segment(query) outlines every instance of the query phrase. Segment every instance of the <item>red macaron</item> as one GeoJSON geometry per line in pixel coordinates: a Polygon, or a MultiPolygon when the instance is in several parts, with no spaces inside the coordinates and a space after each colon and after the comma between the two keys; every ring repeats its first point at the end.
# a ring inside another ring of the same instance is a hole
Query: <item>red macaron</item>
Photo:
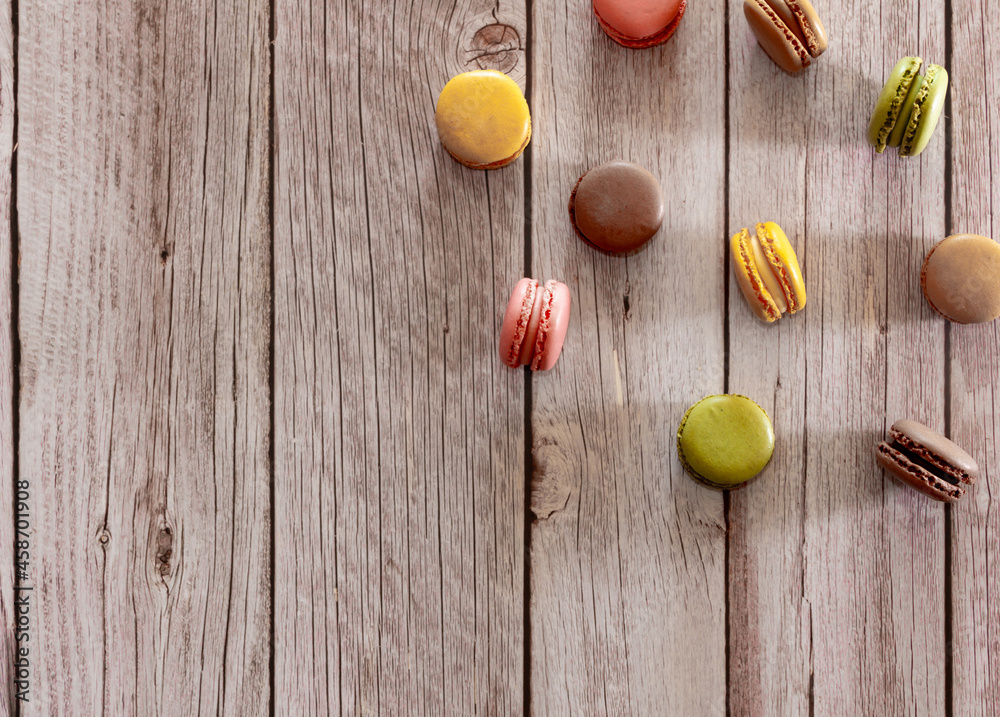
{"type": "Polygon", "coordinates": [[[568,328],[571,303],[570,290],[564,283],[549,281],[542,286],[536,279],[524,278],[517,283],[512,292],[505,312],[500,332],[499,353],[501,360],[508,366],[514,368],[527,365],[534,371],[551,369],[559,358],[568,328]]]}
{"type": "Polygon", "coordinates": [[[656,46],[669,40],[678,27],[686,8],[686,0],[592,0],[594,12],[598,23],[608,36],[622,46],[635,49],[641,49],[656,46]]]}

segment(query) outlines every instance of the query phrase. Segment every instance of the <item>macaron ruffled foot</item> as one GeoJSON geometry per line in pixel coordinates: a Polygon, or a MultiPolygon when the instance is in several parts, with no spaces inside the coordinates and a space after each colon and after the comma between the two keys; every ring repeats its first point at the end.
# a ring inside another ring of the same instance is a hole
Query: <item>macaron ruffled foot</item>
{"type": "Polygon", "coordinates": [[[677,445],[680,461],[689,475],[697,481],[712,488],[730,490],[738,488],[759,474],[772,458],[775,442],[773,428],[767,413],[752,400],[742,395],[726,394],[706,397],[688,409],[681,422],[677,434],[677,445]]]}
{"type": "Polygon", "coordinates": [[[888,473],[903,483],[936,500],[944,502],[955,502],[965,494],[967,487],[974,484],[979,472],[978,464],[966,451],[944,436],[921,424],[910,420],[899,420],[891,426],[888,440],[877,445],[876,458],[888,473]]]}
{"type": "Polygon", "coordinates": [[[931,64],[922,76],[920,71],[923,61],[918,57],[904,57],[895,65],[878,98],[868,127],[868,140],[880,154],[888,147],[898,147],[900,156],[917,156],[926,148],[933,134],[943,110],[948,87],[948,73],[942,66],[931,64]]]}
{"type": "Polygon", "coordinates": [[[794,313],[804,308],[807,300],[805,286],[796,254],[783,230],[774,221],[756,224],[755,234],[751,234],[746,228],[733,235],[730,246],[733,269],[741,289],[751,309],[758,318],[767,323],[771,323],[781,318],[783,313],[794,313]]]}
{"type": "Polygon", "coordinates": [[[827,49],[828,41],[826,31],[816,11],[808,0],[744,0],[744,11],[745,17],[759,44],[773,61],[784,71],[791,74],[800,72],[810,65],[813,58],[817,58],[827,49]]]}
{"type": "Polygon", "coordinates": [[[530,112],[522,91],[515,81],[505,74],[492,70],[477,70],[459,74],[451,79],[440,92],[436,108],[435,122],[442,145],[456,161],[473,169],[497,169],[514,161],[523,151],[529,142],[531,134],[530,112]]]}
{"type": "Polygon", "coordinates": [[[504,314],[499,341],[499,355],[504,364],[512,368],[528,365],[534,371],[551,369],[559,358],[568,328],[571,304],[570,290],[565,284],[555,281],[549,281],[542,285],[535,279],[523,278],[514,287],[504,314]]]}

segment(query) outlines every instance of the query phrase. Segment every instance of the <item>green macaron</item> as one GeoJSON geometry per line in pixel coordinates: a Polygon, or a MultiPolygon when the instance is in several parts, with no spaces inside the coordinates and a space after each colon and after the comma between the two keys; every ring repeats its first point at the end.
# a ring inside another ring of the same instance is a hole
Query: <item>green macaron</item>
{"type": "MultiPolygon", "coordinates": [[[[893,127],[888,139],[888,147],[899,148],[908,125],[909,121],[909,112],[907,112],[905,117],[901,114],[893,127]]],[[[917,74],[913,80],[902,107],[912,108],[918,94],[924,85],[924,75],[917,74]]]]}
{"type": "Polygon", "coordinates": [[[932,64],[927,69],[926,73],[913,101],[905,131],[902,137],[899,149],[900,156],[917,156],[926,148],[934,132],[944,108],[949,79],[947,72],[942,66],[932,64]]]}
{"type": "Polygon", "coordinates": [[[880,94],[872,114],[868,130],[868,140],[881,154],[887,146],[899,147],[900,156],[917,156],[926,147],[936,127],[944,107],[948,84],[948,73],[939,65],[929,65],[924,75],[919,74],[923,61],[917,57],[904,57],[895,65],[880,94]]]}
{"type": "Polygon", "coordinates": [[[711,487],[723,490],[737,489],[762,471],[770,460],[773,453],[775,440],[772,424],[765,411],[746,396],[727,394],[708,396],[692,406],[684,415],[677,432],[677,445],[680,460],[686,471],[696,480],[711,487]]]}

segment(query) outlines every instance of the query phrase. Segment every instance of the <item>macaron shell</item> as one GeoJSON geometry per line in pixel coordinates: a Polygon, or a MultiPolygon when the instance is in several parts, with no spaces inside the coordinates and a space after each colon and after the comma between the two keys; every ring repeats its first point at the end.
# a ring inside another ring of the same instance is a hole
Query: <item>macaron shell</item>
{"type": "Polygon", "coordinates": [[[730,245],[732,265],[739,285],[751,309],[758,318],[768,323],[773,322],[781,318],[781,313],[756,268],[756,263],[753,258],[750,235],[748,230],[745,228],[732,236],[730,245]]]}
{"type": "Polygon", "coordinates": [[[731,394],[710,396],[698,402],[687,411],[678,429],[677,438],[678,453],[682,464],[693,478],[710,486],[723,489],[732,489],[745,483],[760,473],[771,459],[775,442],[772,424],[765,411],[750,399],[744,396],[731,394]]]}
{"type": "Polygon", "coordinates": [[[570,197],[571,220],[579,235],[598,249],[612,253],[628,253],[642,247],[661,227],[665,212],[663,192],[656,178],[641,166],[626,161],[612,161],[587,171],[578,181],[570,197]]]}
{"type": "Polygon", "coordinates": [[[809,54],[815,58],[822,54],[828,48],[828,39],[826,31],[815,9],[808,0],[786,0],[788,6],[795,19],[809,54]]]}
{"type": "Polygon", "coordinates": [[[890,135],[903,109],[910,87],[922,64],[921,57],[904,57],[897,62],[885,83],[875,105],[868,129],[868,139],[878,153],[884,152],[890,135]]]}
{"type": "Polygon", "coordinates": [[[680,0],[593,0],[593,8],[598,17],[605,24],[626,38],[638,40],[656,35],[666,28],[681,14],[684,3],[680,0]]]}
{"type": "Polygon", "coordinates": [[[963,483],[974,484],[979,474],[978,464],[970,454],[945,436],[922,424],[905,418],[892,424],[890,434],[893,440],[904,442],[909,449],[917,453],[925,460],[941,467],[963,483]]]}
{"type": "Polygon", "coordinates": [[[809,53],[804,43],[792,29],[783,21],[778,13],[764,0],[744,0],[744,12],[746,19],[758,42],[767,55],[784,71],[793,74],[805,69],[811,62],[809,53]]]}
{"type": "Polygon", "coordinates": [[[530,115],[527,103],[517,83],[505,74],[492,70],[476,70],[456,75],[446,84],[438,99],[435,120],[441,142],[447,151],[460,162],[476,169],[496,168],[513,161],[525,148],[530,138],[530,115]]]}
{"type": "Polygon", "coordinates": [[[494,162],[486,164],[478,164],[465,160],[449,150],[446,149],[451,157],[460,163],[472,169],[481,170],[489,170],[498,169],[508,165],[519,157],[527,146],[529,142],[531,133],[529,124],[528,131],[519,149],[512,155],[504,159],[494,162]]]}
{"type": "Polygon", "coordinates": [[[793,313],[805,307],[807,298],[804,281],[796,254],[785,234],[779,225],[772,221],[757,225],[757,235],[774,273],[782,286],[788,306],[788,312],[793,313]]]}
{"type": "Polygon", "coordinates": [[[554,367],[561,353],[568,330],[571,306],[571,292],[565,284],[550,280],[544,287],[542,299],[542,307],[531,367],[532,371],[549,370],[554,367]]]}
{"type": "Polygon", "coordinates": [[[620,32],[609,25],[595,9],[594,13],[599,25],[606,34],[618,44],[629,49],[644,49],[656,46],[664,43],[670,39],[676,31],[684,15],[688,0],[682,0],[678,14],[671,23],[658,33],[644,38],[633,38],[620,32]]]}
{"type": "Polygon", "coordinates": [[[762,0],[769,6],[785,25],[795,33],[804,44],[805,40],[798,27],[796,16],[792,11],[789,3],[784,0],[762,0]]]}
{"type": "Polygon", "coordinates": [[[928,67],[922,84],[914,101],[907,126],[900,144],[899,155],[904,156],[917,156],[926,148],[935,130],[944,108],[949,80],[947,71],[941,66],[932,64],[928,67]]]}
{"type": "Polygon", "coordinates": [[[926,299],[932,308],[947,319],[957,323],[985,323],[1000,317],[1000,244],[986,237],[972,234],[962,234],[947,237],[930,250],[921,269],[921,286],[926,299]]]}
{"type": "Polygon", "coordinates": [[[903,108],[889,136],[887,143],[889,147],[899,147],[901,143],[909,122],[911,111],[915,100],[924,82],[924,76],[918,73],[913,81],[903,104],[903,108]]]}
{"type": "Polygon", "coordinates": [[[964,495],[965,491],[963,487],[951,484],[936,476],[910,460],[902,453],[886,442],[878,444],[876,455],[877,461],[893,476],[905,484],[934,499],[943,502],[955,502],[964,495]]]}
{"type": "Polygon", "coordinates": [[[769,259],[765,254],[758,238],[755,234],[750,236],[752,255],[758,272],[767,290],[781,313],[788,311],[788,306],[783,289],[776,274],[770,267],[769,259]]]}
{"type": "MultiPolygon", "coordinates": [[[[531,325],[538,292],[538,283],[535,279],[523,278],[517,283],[512,291],[505,312],[500,331],[499,346],[499,355],[504,364],[515,369],[525,363],[523,359],[524,347],[533,344],[533,337],[528,337],[529,332],[533,334],[531,325]],[[526,341],[525,338],[532,338],[531,342],[526,341]]],[[[536,316],[534,329],[537,330],[537,318],[536,316]]]]}

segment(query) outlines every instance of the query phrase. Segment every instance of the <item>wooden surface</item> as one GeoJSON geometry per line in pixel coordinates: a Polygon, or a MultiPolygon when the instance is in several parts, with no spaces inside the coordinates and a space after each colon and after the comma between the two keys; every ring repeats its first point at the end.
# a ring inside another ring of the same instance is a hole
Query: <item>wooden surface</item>
{"type": "MultiPolygon", "coordinates": [[[[954,714],[996,715],[1000,709],[1000,602],[996,598],[1000,584],[1000,517],[991,497],[1000,490],[1000,321],[983,326],[953,326],[947,331],[949,350],[947,356],[951,396],[947,407],[953,437],[977,456],[986,473],[975,496],[951,510],[947,526],[951,560],[949,579],[951,623],[945,648],[952,670],[954,714]]],[[[1000,14],[1000,7],[961,0],[954,2],[952,40],[955,85],[963,90],[952,96],[951,224],[954,228],[996,237],[1000,234],[1000,189],[993,180],[1000,157],[1000,122],[995,99],[1000,93],[1000,50],[992,40],[1000,14]],[[980,47],[978,58],[972,47],[980,47]]]]}
{"type": "Polygon", "coordinates": [[[392,3],[272,0],[159,3],[122,0],[77,7],[23,0],[0,7],[0,212],[0,392],[0,523],[0,715],[12,712],[15,527],[30,521],[30,560],[16,587],[30,589],[30,702],[17,703],[21,715],[396,714],[1000,715],[1000,525],[991,501],[1000,475],[1000,325],[949,326],[925,305],[917,277],[926,250],[949,232],[1000,233],[993,168],[1000,163],[998,8],[972,0],[816,2],[831,37],[830,49],[798,78],[781,74],[754,43],[737,0],[691,0],[677,35],[661,48],[628,52],[600,32],[588,3],[537,0],[392,3]],[[437,93],[451,75],[481,66],[506,71],[524,87],[532,110],[532,144],[514,165],[487,174],[460,167],[440,147],[432,120],[437,93]],[[728,496],[699,487],[683,474],[673,444],[683,410],[703,395],[728,391],[751,396],[772,415],[778,440],[774,458],[758,482],[728,496]],[[614,157],[639,161],[658,177],[669,198],[665,228],[643,252],[625,259],[598,255],[574,237],[565,211],[570,189],[585,169],[614,157]],[[863,139],[872,104],[891,65],[906,53],[944,64],[952,76],[948,111],[928,149],[916,160],[875,154],[863,139]],[[940,506],[882,476],[872,451],[893,420],[912,417],[946,432],[980,460],[981,482],[955,507],[940,506]],[[768,328],[754,320],[731,276],[725,244],[731,232],[765,219],[780,222],[797,248],[810,294],[807,309],[768,328]],[[546,375],[506,369],[497,359],[496,338],[510,287],[523,275],[564,280],[574,293],[570,333],[559,365],[546,375]],[[27,506],[13,502],[18,485],[31,491],[27,506]]]}
{"type": "Polygon", "coordinates": [[[19,479],[30,483],[34,510],[31,702],[21,712],[29,714],[265,714],[269,711],[271,642],[271,535],[269,383],[270,298],[268,5],[222,0],[204,5],[112,2],[82,13],[38,2],[19,4],[17,202],[20,255],[18,294],[20,343],[19,479]]]}
{"type": "Polygon", "coordinates": [[[731,705],[736,713],[815,714],[943,714],[945,701],[944,654],[944,508],[881,475],[872,450],[895,419],[907,417],[945,429],[944,327],[921,297],[918,276],[926,250],[945,235],[944,166],[945,128],[916,162],[904,161],[892,152],[878,157],[863,139],[882,77],[901,55],[918,54],[930,62],[944,58],[943,4],[883,3],[880,9],[861,1],[828,4],[824,21],[839,40],[800,79],[782,76],[746,38],[744,25],[731,25],[731,171],[730,228],[773,217],[795,240],[809,292],[806,310],[768,330],[756,324],[734,282],[730,297],[730,390],[759,400],[775,421],[777,447],[769,472],[759,485],[733,494],[729,516],[731,705]],[[881,26],[883,46],[849,43],[848,38],[873,37],[881,26]],[[773,113],[774,104],[798,109],[794,123],[773,113]]]}
{"type": "MultiPolygon", "coordinates": [[[[274,487],[275,543],[274,650],[276,711],[292,715],[513,713],[522,707],[524,644],[524,376],[503,367],[497,355],[495,325],[512,277],[523,271],[525,197],[522,164],[498,173],[469,172],[442,151],[433,125],[433,89],[477,62],[461,53],[481,26],[494,23],[491,4],[474,0],[447,12],[430,3],[389,9],[359,2],[341,6],[293,0],[277,2],[274,53],[274,487]]],[[[522,38],[525,34],[523,4],[497,13],[522,38]]]]}
{"type": "Polygon", "coordinates": [[[725,200],[724,27],[707,3],[691,3],[678,35],[667,45],[644,52],[627,52],[607,40],[584,4],[534,4],[531,107],[537,128],[532,145],[532,275],[565,280],[573,291],[573,314],[563,358],[551,373],[532,376],[532,522],[530,560],[531,617],[530,706],[535,714],[722,714],[726,703],[725,624],[725,524],[722,494],[703,489],[685,476],[674,451],[676,425],[687,406],[705,395],[724,391],[724,214],[725,200]],[[569,225],[566,202],[577,178],[591,166],[623,156],[650,168],[671,196],[665,224],[658,239],[639,255],[625,259],[600,255],[576,238],[569,225]]]}
{"type": "Polygon", "coordinates": [[[16,342],[13,305],[15,293],[13,280],[15,267],[12,250],[13,202],[12,165],[14,129],[14,39],[11,6],[9,2],[0,3],[0,513],[4,518],[0,523],[0,640],[0,698],[0,713],[11,714],[14,710],[14,657],[16,649],[14,587],[15,540],[32,540],[30,535],[14,533],[17,525],[14,514],[15,414],[15,385],[14,352],[16,342]]]}

